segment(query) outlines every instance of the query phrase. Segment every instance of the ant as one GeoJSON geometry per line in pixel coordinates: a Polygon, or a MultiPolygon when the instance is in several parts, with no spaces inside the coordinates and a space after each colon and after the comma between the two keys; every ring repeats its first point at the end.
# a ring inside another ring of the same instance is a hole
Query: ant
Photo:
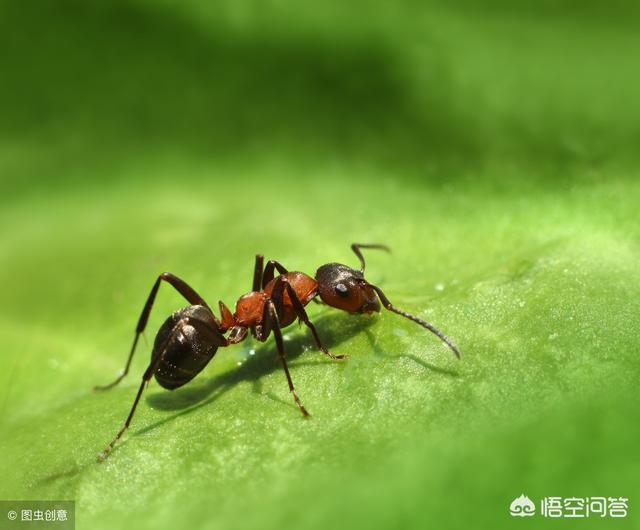
{"type": "Polygon", "coordinates": [[[287,364],[281,329],[291,324],[297,319],[309,327],[318,348],[333,360],[344,360],[346,355],[334,355],[323,345],[313,324],[305,311],[305,306],[312,300],[355,314],[379,312],[381,303],[385,308],[414,322],[435,334],[460,358],[460,351],[450,339],[431,324],[394,306],[380,288],[370,283],[364,278],[365,262],[361,249],[378,249],[390,251],[386,245],[353,243],[351,248],[360,261],[360,269],[356,270],[340,263],[329,263],[318,268],[314,278],[302,272],[290,272],[277,261],[269,260],[265,267],[263,255],[256,255],[252,291],[238,298],[233,314],[221,300],[219,306],[221,318],[217,318],[204,299],[184,281],[169,272],[164,272],[158,276],[145,303],[136,328],[134,340],[124,370],[111,384],[93,388],[97,391],[107,390],[119,383],[128,373],[140,334],[144,331],[161,282],[166,282],[175,288],[191,305],[175,312],[162,324],[155,338],[150,362],[142,377],[142,381],[126,421],[105,450],[97,455],[98,461],[103,461],[129,426],[143,391],[152,377],[165,389],[173,390],[186,384],[204,369],[219,348],[242,342],[249,333],[260,342],[265,342],[273,331],[279,357],[295,402],[305,418],[309,414],[297,395],[287,364]]]}

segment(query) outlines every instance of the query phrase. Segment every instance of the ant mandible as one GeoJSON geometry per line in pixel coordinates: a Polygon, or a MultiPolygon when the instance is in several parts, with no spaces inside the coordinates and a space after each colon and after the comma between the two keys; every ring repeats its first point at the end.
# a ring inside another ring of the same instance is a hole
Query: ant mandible
{"type": "Polygon", "coordinates": [[[105,450],[97,455],[99,461],[104,460],[130,424],[144,388],[153,376],[162,387],[171,390],[183,386],[204,369],[219,348],[238,343],[245,339],[249,331],[258,341],[265,342],[273,331],[279,357],[295,402],[304,416],[309,415],[296,393],[287,364],[281,329],[299,319],[309,328],[319,349],[333,360],[345,359],[345,355],[332,355],[322,343],[315,327],[308,317],[304,307],[318,296],[322,303],[353,314],[379,312],[381,303],[385,308],[414,322],[434,333],[460,358],[460,351],[450,339],[431,324],[394,306],[380,288],[370,283],[364,278],[365,262],[361,249],[381,249],[389,252],[388,246],[377,244],[354,244],[350,246],[362,265],[358,271],[340,263],[325,264],[318,268],[314,278],[300,272],[290,272],[277,261],[271,260],[264,266],[263,255],[256,255],[252,291],[238,298],[234,314],[221,300],[219,306],[221,318],[217,318],[203,298],[183,280],[168,272],[162,273],[156,280],[144,306],[135,331],[135,337],[124,369],[117,379],[108,385],[95,387],[95,390],[106,390],[116,385],[127,375],[140,335],[144,330],[161,282],[168,282],[192,305],[175,312],[160,327],[154,342],[150,362],[142,377],[142,381],[126,421],[105,450]]]}

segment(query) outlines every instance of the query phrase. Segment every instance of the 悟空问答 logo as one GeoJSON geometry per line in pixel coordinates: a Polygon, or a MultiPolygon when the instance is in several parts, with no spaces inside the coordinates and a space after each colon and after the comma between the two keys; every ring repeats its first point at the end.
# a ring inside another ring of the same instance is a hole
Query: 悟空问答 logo
{"type": "Polygon", "coordinates": [[[535,505],[528,497],[522,494],[520,496],[514,499],[510,505],[510,515],[515,516],[522,517],[533,516],[535,512],[535,505]]]}

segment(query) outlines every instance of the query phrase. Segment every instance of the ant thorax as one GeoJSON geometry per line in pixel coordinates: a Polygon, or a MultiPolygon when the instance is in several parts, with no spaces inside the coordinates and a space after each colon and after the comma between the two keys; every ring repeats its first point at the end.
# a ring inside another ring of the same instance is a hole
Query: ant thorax
{"type": "Polygon", "coordinates": [[[264,305],[268,297],[265,292],[256,292],[254,291],[246,294],[239,298],[236,304],[234,319],[236,325],[246,327],[251,327],[261,322],[264,310],[264,305]]]}

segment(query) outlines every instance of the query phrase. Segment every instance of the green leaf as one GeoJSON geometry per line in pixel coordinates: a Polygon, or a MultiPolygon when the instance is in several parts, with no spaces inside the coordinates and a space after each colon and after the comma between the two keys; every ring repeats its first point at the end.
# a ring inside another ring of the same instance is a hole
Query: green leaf
{"type": "MultiPolygon", "coordinates": [[[[0,499],[75,499],[78,528],[510,528],[509,504],[515,498],[614,496],[631,498],[627,523],[634,524],[640,466],[637,460],[640,292],[638,110],[627,102],[636,97],[638,44],[625,20],[635,7],[619,2],[607,18],[590,4],[575,25],[572,10],[543,5],[537,21],[493,1],[486,12],[429,6],[382,8],[361,21],[364,5],[332,3],[309,12],[225,4],[215,11],[195,3],[114,2],[87,7],[73,2],[2,6],[0,33],[15,53],[3,59],[2,100],[14,102],[0,126],[1,224],[0,271],[2,282],[0,381],[0,499]],[[321,338],[333,353],[350,355],[346,362],[333,362],[317,350],[305,326],[287,327],[285,341],[292,378],[311,417],[304,420],[292,399],[272,339],[219,349],[211,364],[189,384],[170,393],[151,381],[126,434],[102,465],[95,458],[124,423],[147,365],[155,333],[169,313],[187,304],[168,286],[162,286],[129,375],[110,392],[92,393],[92,386],[112,381],[124,364],[142,306],[157,275],[166,269],[185,279],[214,307],[220,299],[230,306],[250,288],[256,252],[311,275],[322,264],[335,261],[357,266],[350,242],[388,243],[393,253],[367,251],[367,276],[399,307],[428,320],[454,340],[464,354],[460,361],[431,333],[392,313],[355,317],[321,305],[306,306],[321,338]]],[[[549,522],[537,514],[536,527],[549,522]]]]}

